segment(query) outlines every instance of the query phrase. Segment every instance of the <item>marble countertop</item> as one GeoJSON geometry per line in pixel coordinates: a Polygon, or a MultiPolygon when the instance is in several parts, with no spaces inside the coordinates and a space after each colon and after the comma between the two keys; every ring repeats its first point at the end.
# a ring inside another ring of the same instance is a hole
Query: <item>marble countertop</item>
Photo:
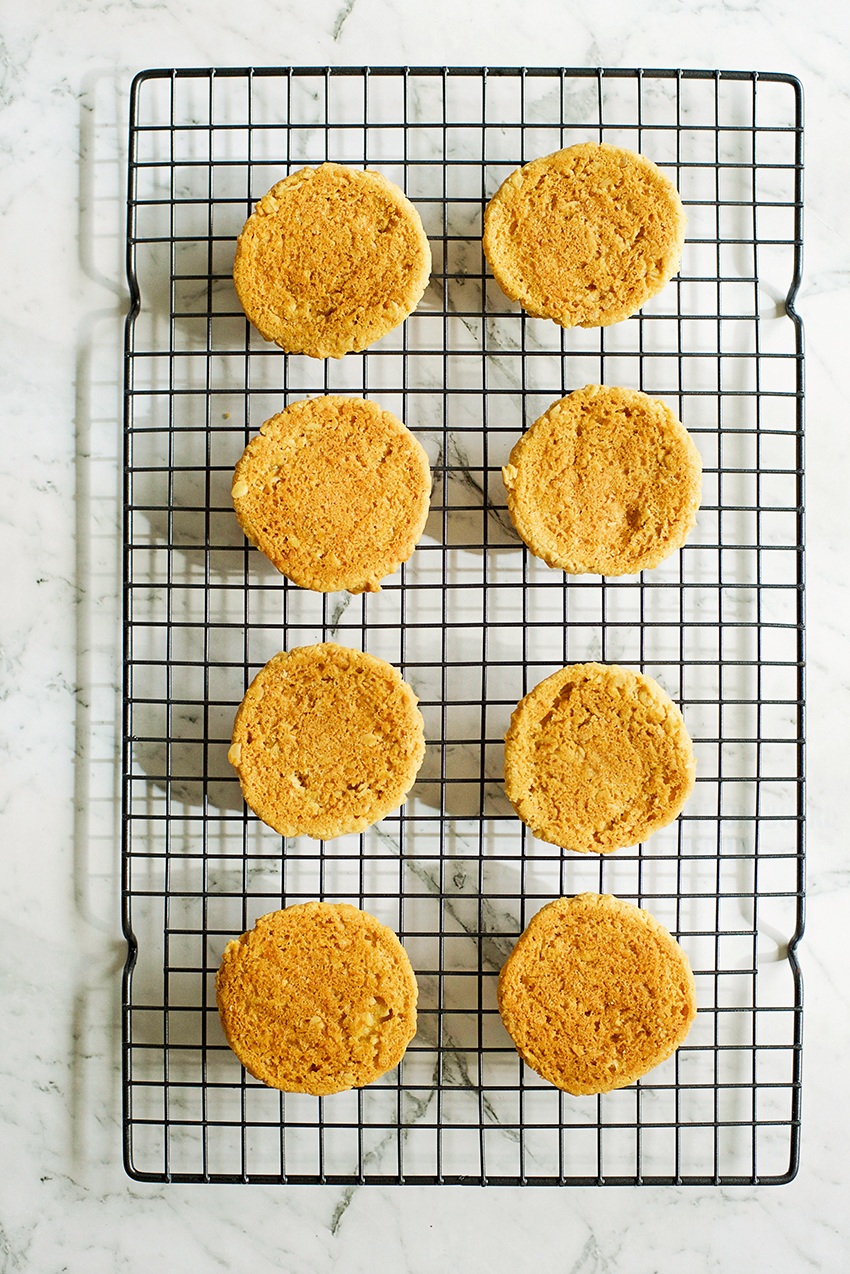
{"type": "Polygon", "coordinates": [[[0,134],[4,164],[3,448],[0,469],[3,544],[0,625],[0,814],[3,832],[3,1026],[0,1058],[4,1172],[0,1181],[0,1270],[32,1273],[199,1269],[424,1271],[447,1265],[473,1272],[551,1267],[580,1274],[664,1274],[681,1270],[841,1270],[848,1267],[848,1105],[841,1097],[850,1040],[844,910],[848,902],[847,836],[838,795],[846,783],[850,612],[845,557],[848,450],[840,385],[850,241],[846,203],[850,125],[850,15],[836,0],[808,13],[784,0],[679,3],[675,0],[605,0],[585,15],[553,0],[531,0],[520,9],[501,0],[415,6],[402,0],[319,0],[307,10],[283,0],[200,3],[47,4],[39,0],[5,21],[0,134]],[[809,853],[807,931],[801,954],[806,990],[802,1158],[797,1180],[778,1188],[474,1189],[145,1185],[128,1180],[120,1164],[120,973],[126,949],[120,936],[116,732],[120,733],[119,510],[122,327],[126,306],[123,212],[128,90],[134,72],[150,67],[275,65],[526,65],[682,67],[771,70],[799,75],[806,93],[806,245],[804,282],[797,302],[807,334],[809,853]]]}

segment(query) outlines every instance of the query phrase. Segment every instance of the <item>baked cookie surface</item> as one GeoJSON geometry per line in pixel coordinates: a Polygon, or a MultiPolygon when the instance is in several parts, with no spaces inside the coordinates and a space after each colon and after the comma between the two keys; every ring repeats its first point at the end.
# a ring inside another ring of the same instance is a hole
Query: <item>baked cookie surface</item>
{"type": "Polygon", "coordinates": [[[424,726],[415,695],[394,667],[379,658],[331,642],[281,652],[268,662],[251,683],[236,714],[228,759],[237,771],[246,803],[262,821],[284,836],[308,835],[323,840],[366,829],[403,803],[425,755],[424,726]]]}
{"type": "Polygon", "coordinates": [[[619,666],[588,663],[567,666],[541,682],[518,703],[505,738],[505,789],[515,811],[538,839],[574,851],[606,853],[637,844],[676,819],[693,788],[696,776],[693,748],[680,711],[654,679],[619,666]]]}
{"type": "Polygon", "coordinates": [[[500,973],[497,999],[503,1022],[523,1060],[544,1079],[575,1096],[602,1093],[628,1085],[671,1056],[682,1043],[696,1015],[695,983],[687,956],[668,931],[646,911],[612,896],[589,893],[550,902],[529,923],[500,973]]]}
{"type": "Polygon", "coordinates": [[[555,402],[517,442],[503,471],[509,513],[517,531],[531,551],[551,566],[574,574],[589,573],[616,576],[653,568],[683,545],[695,523],[701,495],[702,459],[689,434],[664,403],[633,389],[587,386],[555,402]]]}
{"type": "Polygon", "coordinates": [[[485,255],[501,289],[533,316],[551,318],[565,328],[605,326],[629,317],[662,289],[679,268],[687,220],[676,188],[652,161],[635,152],[607,144],[583,143],[535,160],[511,173],[485,209],[483,245],[485,255]]]}
{"type": "Polygon", "coordinates": [[[297,402],[265,422],[236,465],[231,491],[236,515],[246,535],[282,573],[299,586],[325,593],[345,589],[352,593],[379,591],[380,583],[412,555],[428,517],[431,479],[428,457],[418,441],[396,417],[368,400],[328,396],[297,402]]]}
{"type": "Polygon", "coordinates": [[[233,274],[237,295],[247,316],[263,337],[287,351],[324,359],[362,350],[403,322],[422,297],[430,275],[431,254],[418,212],[399,188],[379,173],[326,163],[317,168],[302,168],[276,184],[259,202],[238,238],[233,274]]]}
{"type": "Polygon", "coordinates": [[[265,1084],[289,1092],[326,1095],[366,1085],[397,1066],[416,1031],[417,984],[408,958],[396,935],[372,916],[347,904],[306,902],[261,917],[252,930],[227,944],[216,980],[216,994],[221,1022],[228,1044],[248,1071],[265,1084]]]}

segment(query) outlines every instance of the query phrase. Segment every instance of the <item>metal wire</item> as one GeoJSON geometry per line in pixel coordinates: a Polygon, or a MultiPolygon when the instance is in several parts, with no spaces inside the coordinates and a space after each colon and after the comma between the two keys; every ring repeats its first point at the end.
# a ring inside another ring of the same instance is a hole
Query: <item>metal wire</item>
{"type": "Polygon", "coordinates": [[[403,67],[161,70],[139,74],[131,93],[127,263],[133,301],[126,331],[125,498],[124,924],[129,946],[123,997],[126,1171],[138,1179],[196,1181],[566,1184],[777,1183],[796,1173],[800,1124],[801,978],[795,951],[803,926],[803,369],[801,324],[793,309],[802,251],[802,90],[792,76],[704,71],[403,67]],[[323,1099],[277,1093],[248,1077],[222,1039],[213,982],[224,945],[264,913],[309,897],[354,902],[399,932],[420,980],[419,1032],[399,1069],[368,1089],[323,1099]],[[369,396],[401,416],[430,452],[435,483],[431,518],[417,552],[377,596],[320,595],[293,588],[241,537],[228,495],[233,464],[260,423],[291,400],[326,391],[369,396]],[[520,1064],[495,1007],[497,972],[526,922],[549,899],[587,889],[611,892],[646,907],[683,942],[695,970],[700,1013],[682,1049],[635,1086],[595,1098],[570,1098],[520,1064]],[[418,782],[404,807],[361,836],[284,842],[245,810],[226,753],[234,712],[250,679],[278,649],[330,639],[371,651],[397,665],[420,697],[429,748],[418,782]],[[703,453],[704,500],[691,541],[667,563],[635,578],[566,577],[530,557],[511,530],[500,473],[514,441],[557,397],[589,382],[627,385],[667,399],[703,453]],[[244,319],[230,281],[235,237],[257,198],[289,170],[325,160],[375,167],[402,186],[420,210],[435,256],[432,281],[416,314],[367,352],[321,363],[268,347],[244,319]],[[593,138],[642,150],[676,180],[690,220],[681,274],[636,317],[607,329],[565,331],[510,304],[486,272],[480,241],[485,202],[518,163],[593,138]],[[502,738],[516,700],[557,666],[589,658],[649,671],[682,705],[698,758],[697,790],[677,823],[634,850],[592,859],[535,842],[507,805],[501,781],[502,738]]]}

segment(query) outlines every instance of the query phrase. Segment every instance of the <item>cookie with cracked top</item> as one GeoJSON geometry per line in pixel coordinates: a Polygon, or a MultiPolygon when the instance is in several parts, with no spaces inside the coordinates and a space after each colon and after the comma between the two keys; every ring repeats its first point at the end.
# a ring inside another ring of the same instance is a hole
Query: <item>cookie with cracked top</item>
{"type": "Polygon", "coordinates": [[[228,759],[236,770],[246,803],[262,821],[284,836],[306,835],[323,840],[366,829],[402,804],[425,756],[424,725],[415,694],[392,665],[372,655],[331,642],[292,649],[274,656],[251,682],[236,715],[228,759]]]}
{"type": "Polygon", "coordinates": [[[216,998],[224,1034],[232,1050],[252,1076],[282,1091],[323,1096],[367,1085],[397,1066],[416,1031],[417,983],[408,958],[395,933],[366,912],[344,903],[307,902],[262,916],[251,931],[228,943],[216,979],[216,998]]]}
{"type": "Polygon", "coordinates": [[[279,182],[259,201],[238,238],[233,273],[235,288],[245,314],[265,339],[288,351],[322,359],[362,351],[403,322],[419,303],[430,277],[431,253],[419,214],[398,186],[379,173],[326,162],[317,168],[304,167],[279,182]]]}
{"type": "Polygon", "coordinates": [[[533,160],[510,174],[485,208],[483,250],[501,290],[533,316],[552,319],[565,328],[606,326],[629,317],[665,287],[680,266],[687,220],[676,187],[651,160],[636,152],[608,144],[588,142],[533,160]]]}
{"type": "Polygon", "coordinates": [[[502,470],[509,514],[518,533],[533,554],[555,568],[574,574],[595,573],[607,576],[634,574],[657,566],[683,545],[695,524],[701,496],[702,471],[701,456],[686,429],[663,402],[634,389],[590,385],[554,402],[513,447],[508,464],[502,470]]]}
{"type": "Polygon", "coordinates": [[[412,554],[422,534],[429,511],[431,476],[427,454],[411,432],[394,415],[368,400],[330,395],[296,402],[267,421],[248,444],[235,469],[232,485],[234,509],[245,534],[285,576],[301,587],[323,592],[346,590],[353,594],[380,591],[380,581],[395,572],[412,554]]]}
{"type": "Polygon", "coordinates": [[[676,818],[695,787],[695,757],[681,711],[653,678],[620,666],[588,663],[566,666],[537,685],[518,703],[505,738],[505,789],[515,811],[538,839],[578,852],[607,853],[642,842],[676,818]]]}
{"type": "Polygon", "coordinates": [[[685,1039],[697,1012],[694,977],[685,951],[649,912],[610,895],[587,893],[570,898],[558,898],[544,907],[529,923],[502,969],[498,986],[498,1002],[502,1020],[521,1057],[535,1072],[555,1086],[577,1096],[602,1093],[627,1086],[670,1057],[685,1039]]]}

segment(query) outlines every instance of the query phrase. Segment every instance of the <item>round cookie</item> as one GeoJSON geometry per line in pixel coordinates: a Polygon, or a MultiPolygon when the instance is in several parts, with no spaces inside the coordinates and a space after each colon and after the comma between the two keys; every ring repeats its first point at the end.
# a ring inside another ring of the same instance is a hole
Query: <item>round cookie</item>
{"type": "Polygon", "coordinates": [[[587,893],[571,898],[560,898],[548,904],[531,920],[500,973],[497,998],[503,1022],[523,1060],[544,1079],[575,1096],[602,1093],[626,1086],[671,1056],[682,1043],[696,1014],[695,982],[686,954],[668,931],[643,909],[609,895],[587,893]]]}
{"type": "Polygon", "coordinates": [[[400,189],[379,173],[325,163],[317,168],[304,168],[281,180],[259,201],[238,238],[234,267],[234,285],[246,315],[266,340],[272,341],[286,351],[323,359],[365,349],[405,320],[421,299],[430,276],[431,254],[419,214],[400,189]]]}
{"type": "Polygon", "coordinates": [[[663,403],[636,390],[589,385],[555,402],[515,445],[503,472],[509,512],[517,532],[532,552],[551,566],[573,574],[593,573],[616,577],[654,567],[683,545],[695,522],[701,495],[701,457],[688,432],[663,403]]]}
{"type": "Polygon", "coordinates": [[[607,144],[583,143],[533,161],[511,173],[485,209],[483,249],[500,289],[533,316],[550,318],[565,328],[605,326],[629,317],[664,287],[679,268],[687,218],[675,187],[653,162],[632,151],[607,144]]]}
{"type": "Polygon", "coordinates": [[[652,678],[615,665],[588,663],[567,666],[540,683],[518,703],[505,738],[505,790],[516,812],[538,839],[574,851],[606,853],[640,843],[675,819],[694,788],[695,774],[694,752],[680,710],[652,678]]]}
{"type": "Polygon", "coordinates": [[[244,533],[284,575],[301,587],[326,592],[345,589],[352,593],[380,591],[380,580],[395,572],[413,553],[428,517],[431,479],[428,457],[418,441],[396,417],[368,400],[328,396],[295,403],[265,422],[236,465],[232,487],[233,506],[244,533]]]}
{"type": "Polygon", "coordinates": [[[216,994],[221,1022],[228,1043],[249,1073],[269,1086],[286,1091],[322,1096],[365,1086],[397,1066],[416,1031],[417,984],[408,958],[396,935],[370,915],[347,904],[307,902],[259,918],[253,930],[228,943],[216,980],[216,994]]]}
{"type": "Polygon", "coordinates": [[[323,840],[366,829],[403,803],[424,757],[424,723],[414,694],[395,668],[378,658],[332,642],[285,651],[272,658],[252,681],[237,712],[228,758],[237,771],[245,800],[259,818],[283,836],[307,835],[323,840]]]}

